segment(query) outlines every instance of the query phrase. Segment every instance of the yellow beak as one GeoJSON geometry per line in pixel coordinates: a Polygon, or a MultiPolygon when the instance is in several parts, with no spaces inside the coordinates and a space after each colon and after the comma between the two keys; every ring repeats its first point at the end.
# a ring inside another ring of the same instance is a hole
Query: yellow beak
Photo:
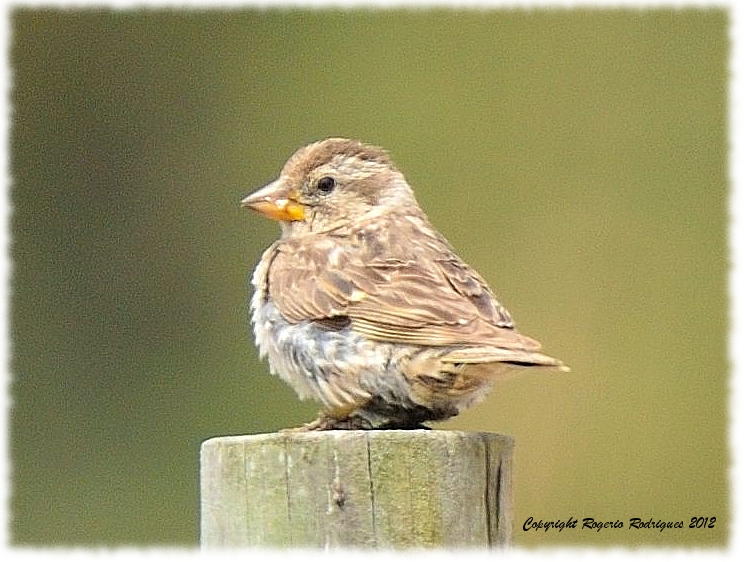
{"type": "Polygon", "coordinates": [[[281,180],[276,180],[244,198],[241,202],[241,206],[254,210],[274,220],[291,222],[292,221],[301,221],[305,219],[304,206],[296,200],[297,194],[295,189],[287,189],[281,180]]]}

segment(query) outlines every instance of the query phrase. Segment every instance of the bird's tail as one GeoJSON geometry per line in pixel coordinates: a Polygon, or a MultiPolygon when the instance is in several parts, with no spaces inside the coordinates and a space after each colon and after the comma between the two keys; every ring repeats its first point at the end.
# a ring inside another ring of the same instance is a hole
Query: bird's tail
{"type": "Polygon", "coordinates": [[[554,369],[566,372],[571,369],[558,359],[536,351],[480,346],[478,347],[469,347],[452,350],[441,356],[440,360],[449,363],[472,364],[479,364],[502,363],[522,367],[534,368],[538,367],[554,369]]]}

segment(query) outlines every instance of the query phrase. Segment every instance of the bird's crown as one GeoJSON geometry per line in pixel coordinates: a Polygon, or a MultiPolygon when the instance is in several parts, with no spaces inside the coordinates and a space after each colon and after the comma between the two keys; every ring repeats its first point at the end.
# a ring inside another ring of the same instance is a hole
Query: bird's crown
{"type": "Polygon", "coordinates": [[[338,169],[346,171],[351,175],[385,168],[395,168],[385,149],[356,140],[332,137],[310,144],[296,151],[284,165],[283,175],[305,177],[313,170],[327,164],[331,164],[338,169]]]}

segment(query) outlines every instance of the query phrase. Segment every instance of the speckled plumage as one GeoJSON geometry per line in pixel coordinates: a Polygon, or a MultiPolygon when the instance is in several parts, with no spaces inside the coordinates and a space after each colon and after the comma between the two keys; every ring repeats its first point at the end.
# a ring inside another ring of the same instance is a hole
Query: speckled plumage
{"type": "Polygon", "coordinates": [[[287,162],[277,180],[244,199],[242,204],[280,221],[283,235],[265,251],[253,275],[252,320],[261,357],[267,357],[272,371],[292,386],[301,398],[311,398],[323,403],[324,413],[310,428],[414,428],[426,421],[446,419],[483,398],[497,378],[516,367],[549,367],[566,369],[560,361],[539,352],[540,343],[517,332],[510,316],[478,274],[462,261],[421,210],[406,180],[381,149],[347,139],[327,139],[298,150],[287,162]]]}

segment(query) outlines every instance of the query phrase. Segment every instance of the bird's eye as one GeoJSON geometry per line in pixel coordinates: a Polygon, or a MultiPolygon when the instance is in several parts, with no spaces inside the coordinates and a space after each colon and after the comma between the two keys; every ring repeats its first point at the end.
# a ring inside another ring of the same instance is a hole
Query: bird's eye
{"type": "Polygon", "coordinates": [[[326,195],[332,192],[336,185],[335,179],[329,176],[324,176],[318,180],[317,185],[317,190],[321,193],[326,195]]]}

